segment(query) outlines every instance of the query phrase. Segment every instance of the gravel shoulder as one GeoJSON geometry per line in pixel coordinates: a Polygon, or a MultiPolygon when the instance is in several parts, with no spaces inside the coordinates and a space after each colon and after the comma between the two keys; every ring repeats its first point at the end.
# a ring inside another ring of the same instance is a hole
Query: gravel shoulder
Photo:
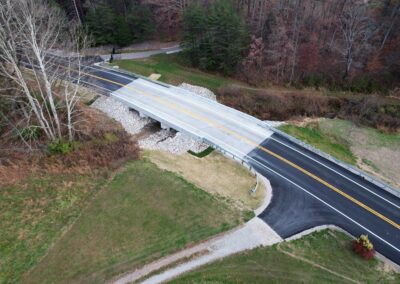
{"type": "Polygon", "coordinates": [[[159,274],[152,276],[140,283],[161,283],[179,276],[184,273],[195,269],[203,265],[239,252],[252,249],[261,246],[266,246],[275,244],[283,240],[264,222],[256,217],[251,220],[239,228],[191,248],[172,255],[148,265],[113,282],[115,284],[122,284],[134,282],[151,273],[176,262],[180,259],[193,257],[193,259],[178,265],[159,274]],[[204,252],[198,257],[193,256],[198,252],[204,252]]]}

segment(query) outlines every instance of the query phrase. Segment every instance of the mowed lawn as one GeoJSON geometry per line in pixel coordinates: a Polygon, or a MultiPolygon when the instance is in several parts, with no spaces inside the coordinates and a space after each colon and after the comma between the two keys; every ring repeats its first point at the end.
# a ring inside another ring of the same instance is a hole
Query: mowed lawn
{"type": "Polygon", "coordinates": [[[144,76],[148,76],[154,73],[161,74],[160,81],[171,84],[177,85],[183,82],[208,88],[214,91],[220,87],[230,83],[234,83],[238,84],[238,81],[216,74],[203,72],[198,69],[188,67],[181,55],[176,54],[170,55],[160,54],[143,59],[127,60],[117,60],[113,62],[112,66],[118,66],[122,69],[139,74],[144,76]]]}
{"type": "Polygon", "coordinates": [[[336,158],[352,165],[356,165],[357,160],[355,155],[352,152],[350,148],[350,144],[344,139],[339,136],[335,135],[331,133],[323,133],[318,123],[311,123],[303,127],[289,124],[281,125],[279,129],[294,137],[307,143],[313,146],[318,149],[323,151],[331,155],[336,158]]]}
{"type": "Polygon", "coordinates": [[[142,159],[129,164],[103,189],[98,194],[67,233],[55,243],[48,253],[36,267],[24,276],[23,281],[27,283],[106,283],[115,276],[133,270],[147,263],[235,226],[244,221],[245,216],[249,216],[248,212],[242,212],[232,209],[228,205],[171,172],[161,170],[157,166],[146,159],[142,159]]]}
{"type": "Polygon", "coordinates": [[[30,269],[44,256],[51,245],[61,234],[67,228],[75,221],[94,195],[104,183],[106,179],[102,176],[76,174],[48,175],[42,176],[33,176],[17,184],[0,186],[0,283],[19,283],[23,272],[30,269]]]}
{"type": "Polygon", "coordinates": [[[400,274],[393,272],[379,260],[365,261],[352,252],[350,246],[350,238],[343,233],[330,230],[324,230],[291,242],[287,242],[269,247],[259,248],[218,261],[203,267],[195,271],[186,274],[168,283],[400,283],[400,274]]]}

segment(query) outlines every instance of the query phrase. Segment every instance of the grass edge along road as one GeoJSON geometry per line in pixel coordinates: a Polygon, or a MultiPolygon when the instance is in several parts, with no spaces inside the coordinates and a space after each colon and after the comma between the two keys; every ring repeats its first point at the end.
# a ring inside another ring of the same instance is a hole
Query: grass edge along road
{"type": "Polygon", "coordinates": [[[169,283],[297,283],[354,283],[345,278],[352,279],[356,282],[365,283],[398,283],[400,279],[400,274],[392,271],[388,265],[376,259],[367,262],[351,251],[350,242],[351,238],[344,233],[328,229],[305,236],[300,239],[267,247],[261,247],[222,259],[185,274],[169,283]],[[321,269],[318,265],[326,268],[321,269]],[[297,257],[290,256],[289,253],[297,257]],[[328,270],[335,272],[329,273],[328,270]]]}
{"type": "Polygon", "coordinates": [[[400,189],[400,175],[397,174],[400,172],[400,166],[397,162],[400,158],[400,134],[391,134],[383,133],[376,129],[356,125],[350,121],[338,119],[320,119],[301,126],[291,123],[280,126],[279,129],[298,139],[303,141],[327,153],[336,158],[359,168],[379,178],[395,187],[400,189]]]}
{"type": "Polygon", "coordinates": [[[197,69],[185,66],[184,59],[178,54],[164,55],[166,54],[158,54],[145,59],[125,60],[116,60],[110,65],[115,66],[119,66],[119,68],[148,77],[149,76],[154,73],[158,73],[162,75],[159,81],[174,85],[178,85],[181,83],[187,83],[204,87],[214,91],[221,87],[230,83],[243,84],[236,80],[221,76],[222,75],[204,72],[197,69]]]}
{"type": "Polygon", "coordinates": [[[325,152],[330,155],[351,165],[356,165],[357,161],[355,156],[350,149],[350,145],[347,144],[345,140],[340,139],[336,136],[332,135],[326,135],[319,129],[318,124],[314,124],[310,123],[303,127],[298,126],[290,124],[285,124],[280,126],[279,129],[284,132],[308,144],[313,146],[318,149],[325,152]]]}
{"type": "Polygon", "coordinates": [[[248,212],[235,210],[215,197],[196,187],[182,178],[171,172],[161,170],[154,164],[145,159],[128,164],[96,197],[70,230],[63,237],[57,241],[43,260],[29,273],[24,276],[24,283],[72,283],[105,282],[115,276],[142,266],[147,263],[226,230],[236,226],[250,217],[248,212]]]}
{"type": "MultiPolygon", "coordinates": [[[[346,198],[352,202],[363,208],[380,218],[386,222],[399,229],[400,225],[395,222],[377,211],[348,194],[342,190],[336,187],[298,165],[283,157],[270,150],[265,147],[233,130],[229,129],[223,125],[202,115],[196,114],[183,108],[160,97],[153,98],[160,103],[177,110],[182,112],[192,117],[208,123],[208,124],[220,129],[261,150],[291,166],[321,183],[332,190],[346,198]]],[[[149,93],[139,90],[129,85],[125,85],[121,83],[104,78],[92,74],[84,73],[84,74],[102,81],[104,81],[119,85],[128,89],[133,90],[146,96],[154,96],[149,93]]],[[[397,250],[394,246],[388,243],[380,237],[376,236],[397,250]]]]}

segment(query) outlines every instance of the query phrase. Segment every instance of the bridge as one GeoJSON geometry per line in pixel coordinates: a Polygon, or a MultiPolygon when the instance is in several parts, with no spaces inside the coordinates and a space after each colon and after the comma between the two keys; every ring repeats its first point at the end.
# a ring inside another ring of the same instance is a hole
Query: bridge
{"type": "Polygon", "coordinates": [[[81,83],[117,100],[129,107],[136,110],[143,116],[148,116],[160,122],[162,127],[175,129],[210,144],[222,152],[249,166],[253,170],[269,179],[273,190],[271,204],[257,217],[263,220],[283,238],[288,238],[300,232],[320,225],[335,225],[355,236],[367,233],[378,252],[394,262],[400,265],[400,199],[397,191],[367,178],[362,172],[347,168],[335,161],[313,151],[271,128],[265,127],[265,123],[253,117],[209,99],[203,98],[177,87],[150,80],[146,78],[104,66],[87,65],[85,69],[81,83]]]}

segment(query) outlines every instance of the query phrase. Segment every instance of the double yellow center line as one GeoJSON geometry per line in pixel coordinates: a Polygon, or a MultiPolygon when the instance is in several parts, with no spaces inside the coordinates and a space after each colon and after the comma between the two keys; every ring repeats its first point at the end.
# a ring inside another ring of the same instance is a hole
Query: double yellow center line
{"type": "Polygon", "coordinates": [[[206,117],[196,114],[177,105],[160,98],[128,85],[123,84],[112,80],[100,77],[96,75],[83,72],[81,72],[82,74],[107,82],[124,87],[131,90],[142,94],[146,96],[150,96],[162,104],[186,114],[192,117],[207,123],[210,125],[220,129],[257,148],[263,151],[276,158],[300,171],[306,175],[312,178],[331,189],[337,193],[363,208],[378,217],[395,227],[395,228],[400,229],[400,225],[373,209],[358,200],[341,190],[334,186],[312,173],[274,152],[243,136],[235,131],[231,130],[220,124],[206,117]]]}

